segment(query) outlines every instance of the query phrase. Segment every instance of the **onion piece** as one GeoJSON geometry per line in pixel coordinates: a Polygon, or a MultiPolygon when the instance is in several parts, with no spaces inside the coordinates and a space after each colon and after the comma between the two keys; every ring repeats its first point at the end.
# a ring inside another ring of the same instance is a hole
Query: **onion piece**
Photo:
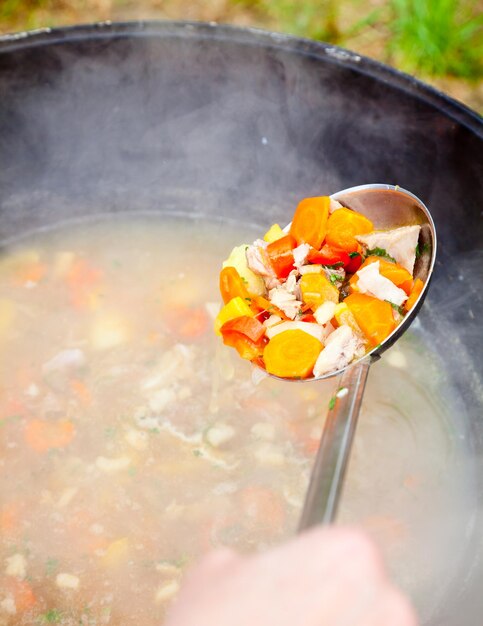
{"type": "Polygon", "coordinates": [[[322,343],[323,343],[323,338],[325,334],[324,329],[318,324],[312,322],[292,321],[286,321],[271,327],[266,330],[266,336],[270,339],[282,332],[290,330],[300,330],[314,337],[322,343]]]}

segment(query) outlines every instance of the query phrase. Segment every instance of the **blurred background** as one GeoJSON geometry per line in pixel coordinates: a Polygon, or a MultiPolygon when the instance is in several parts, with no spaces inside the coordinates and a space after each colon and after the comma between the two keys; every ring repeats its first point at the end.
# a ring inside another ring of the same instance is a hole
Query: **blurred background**
{"type": "Polygon", "coordinates": [[[483,113],[483,8],[480,0],[203,0],[199,2],[188,0],[0,0],[0,33],[54,26],[109,20],[120,21],[140,19],[201,20],[257,27],[284,32],[336,44],[389,64],[432,84],[480,113],[483,113]]]}

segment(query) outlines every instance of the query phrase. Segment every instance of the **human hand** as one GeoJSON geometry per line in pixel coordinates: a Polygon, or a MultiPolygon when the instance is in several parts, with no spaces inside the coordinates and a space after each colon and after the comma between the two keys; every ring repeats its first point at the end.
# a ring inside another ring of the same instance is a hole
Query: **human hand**
{"type": "Polygon", "coordinates": [[[279,547],[265,553],[252,556],[240,556],[227,549],[216,551],[206,557],[186,577],[177,601],[168,616],[165,626],[416,626],[417,622],[414,612],[408,601],[388,580],[379,554],[369,539],[359,530],[336,528],[319,528],[310,531],[279,547]]]}

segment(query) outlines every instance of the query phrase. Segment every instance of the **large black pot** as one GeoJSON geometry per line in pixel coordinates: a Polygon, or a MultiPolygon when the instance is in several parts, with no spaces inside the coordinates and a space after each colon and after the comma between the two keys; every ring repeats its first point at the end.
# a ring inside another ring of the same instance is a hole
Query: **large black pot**
{"type": "Polygon", "coordinates": [[[434,281],[421,315],[421,323],[434,340],[446,381],[463,397],[464,431],[454,435],[466,437],[468,471],[476,484],[474,501],[469,509],[467,531],[458,549],[465,557],[453,575],[442,602],[429,623],[462,626],[482,623],[483,546],[481,540],[483,492],[483,424],[481,406],[482,224],[483,124],[476,114],[417,81],[367,59],[333,47],[278,35],[210,25],[138,23],[81,27],[0,38],[0,239],[4,241],[52,224],[87,215],[133,211],[183,211],[205,215],[219,214],[265,224],[273,218],[285,221],[297,199],[368,182],[397,183],[420,196],[435,216],[440,248],[434,281]]]}

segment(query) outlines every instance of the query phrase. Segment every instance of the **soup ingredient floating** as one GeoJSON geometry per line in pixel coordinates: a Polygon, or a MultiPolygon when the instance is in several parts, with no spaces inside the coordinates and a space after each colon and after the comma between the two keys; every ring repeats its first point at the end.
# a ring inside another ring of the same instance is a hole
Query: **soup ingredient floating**
{"type": "Polygon", "coordinates": [[[249,360],[276,376],[291,379],[318,377],[339,370],[368,353],[388,337],[414,305],[425,284],[413,275],[421,226],[408,225],[385,231],[376,230],[373,223],[361,213],[345,207],[329,196],[305,198],[298,205],[291,223],[283,229],[277,223],[270,227],[263,238],[234,248],[223,266],[220,275],[220,290],[224,304],[215,321],[215,332],[222,337],[224,343],[236,349],[242,358],[249,360]]]}

